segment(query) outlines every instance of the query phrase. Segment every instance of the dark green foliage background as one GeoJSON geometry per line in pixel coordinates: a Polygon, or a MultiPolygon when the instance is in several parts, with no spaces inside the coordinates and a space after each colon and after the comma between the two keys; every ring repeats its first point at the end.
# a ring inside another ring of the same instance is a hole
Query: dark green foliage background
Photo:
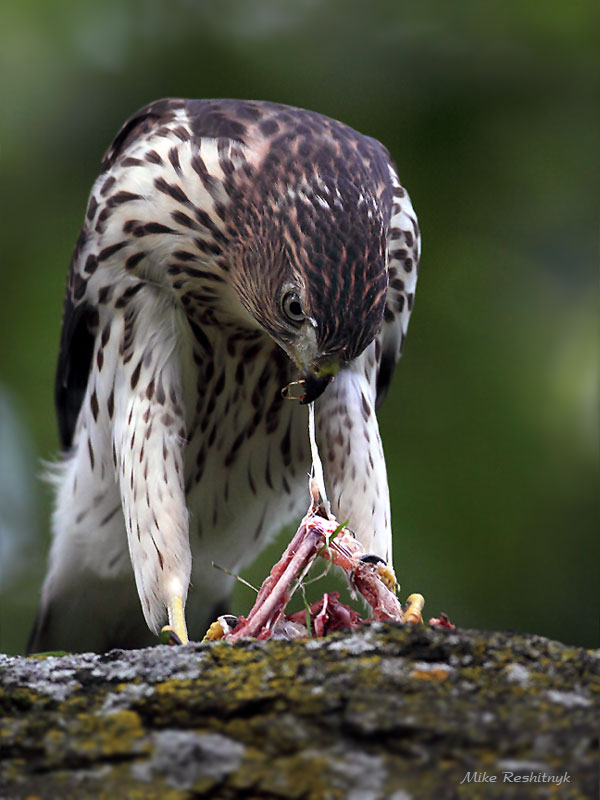
{"type": "MultiPolygon", "coordinates": [[[[422,270],[405,354],[381,416],[393,504],[396,567],[404,595],[418,590],[426,596],[429,615],[445,610],[459,625],[535,632],[577,644],[598,645],[598,328],[596,275],[598,198],[598,6],[594,3],[527,0],[521,4],[429,1],[356,3],[337,0],[255,0],[223,2],[29,1],[4,7],[0,34],[2,242],[0,308],[0,388],[9,394],[31,435],[35,459],[53,457],[57,451],[52,392],[64,281],[71,251],[102,153],[121,123],[142,104],[162,96],[261,98],[313,108],[381,139],[391,150],[418,213],[423,233],[422,270]]],[[[48,541],[49,491],[38,482],[31,497],[41,533],[0,589],[0,650],[21,650],[35,611],[48,541]]],[[[281,540],[250,572],[258,582],[282,546],[281,540]]],[[[237,611],[248,607],[249,596],[239,595],[237,611]]]]}

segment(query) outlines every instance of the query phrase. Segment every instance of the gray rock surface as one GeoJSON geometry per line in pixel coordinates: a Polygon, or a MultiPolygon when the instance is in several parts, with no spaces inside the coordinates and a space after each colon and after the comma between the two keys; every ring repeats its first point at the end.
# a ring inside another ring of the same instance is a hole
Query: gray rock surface
{"type": "Polygon", "coordinates": [[[0,798],[35,798],[263,798],[271,800],[420,800],[428,798],[596,798],[597,794],[600,652],[565,646],[542,637],[374,624],[361,630],[308,641],[199,645],[92,654],[20,658],[0,655],[0,798]]]}

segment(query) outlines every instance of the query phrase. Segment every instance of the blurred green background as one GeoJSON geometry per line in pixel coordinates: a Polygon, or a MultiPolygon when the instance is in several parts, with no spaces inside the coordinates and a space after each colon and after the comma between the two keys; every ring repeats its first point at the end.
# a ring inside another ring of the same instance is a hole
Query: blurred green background
{"type": "MultiPolygon", "coordinates": [[[[597,260],[599,96],[598,5],[593,2],[450,3],[439,0],[354,3],[343,0],[241,0],[234,2],[32,0],[4,5],[0,33],[2,231],[0,317],[0,651],[21,651],[35,612],[48,544],[49,490],[37,480],[41,461],[58,453],[52,394],[64,282],[71,253],[102,153],[123,121],[142,104],[162,96],[262,98],[301,106],[324,112],[382,140],[390,149],[419,216],[423,237],[422,270],[405,353],[380,418],[392,491],[396,568],[405,596],[415,590],[425,594],[427,616],[446,611],[459,626],[528,631],[587,646],[598,646],[598,365],[597,260]]],[[[281,540],[249,573],[258,582],[283,546],[281,540]]],[[[238,595],[237,610],[247,609],[250,596],[238,595]]]]}

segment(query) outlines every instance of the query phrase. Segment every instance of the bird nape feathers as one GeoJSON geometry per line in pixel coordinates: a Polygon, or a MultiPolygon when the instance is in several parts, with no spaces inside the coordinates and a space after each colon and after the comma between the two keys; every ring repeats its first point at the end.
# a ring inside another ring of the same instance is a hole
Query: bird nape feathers
{"type": "Polygon", "coordinates": [[[163,622],[182,620],[186,602],[190,636],[199,639],[210,622],[228,607],[233,578],[211,566],[214,561],[235,572],[252,561],[274,534],[305,511],[307,474],[310,464],[305,403],[315,402],[317,440],[323,458],[327,491],[335,517],[348,521],[364,549],[391,563],[391,523],[386,469],[375,411],[387,390],[403,344],[415,291],[420,244],[416,216],[387,151],[378,141],[317,113],[264,101],[164,99],[142,108],[122,127],[103,159],[101,173],[93,187],[68,276],[56,382],[56,403],[63,456],[50,475],[55,488],[52,543],[40,607],[28,650],[102,650],[152,644],[163,622]],[[302,402],[285,400],[281,388],[300,378],[302,402]]]}

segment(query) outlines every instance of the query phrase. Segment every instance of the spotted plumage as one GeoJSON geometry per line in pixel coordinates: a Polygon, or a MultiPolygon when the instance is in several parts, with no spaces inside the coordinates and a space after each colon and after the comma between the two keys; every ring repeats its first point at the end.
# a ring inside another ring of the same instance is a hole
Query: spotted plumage
{"type": "Polygon", "coordinates": [[[282,397],[282,388],[302,375],[307,401],[315,400],[317,431],[333,513],[350,523],[366,550],[391,561],[391,526],[386,471],[375,411],[386,391],[401,350],[413,302],[420,246],[416,217],[387,152],[379,142],[317,113],[267,102],[166,99],[145,106],[123,126],[104,157],[73,256],[67,285],[56,387],[56,399],[63,458],[51,475],[56,489],[52,547],[40,610],[29,648],[103,649],[152,643],[172,596],[186,597],[191,637],[200,638],[208,622],[228,605],[232,578],[212,568],[213,561],[235,571],[250,561],[272,536],[305,510],[309,454],[306,406],[282,397]]]}

